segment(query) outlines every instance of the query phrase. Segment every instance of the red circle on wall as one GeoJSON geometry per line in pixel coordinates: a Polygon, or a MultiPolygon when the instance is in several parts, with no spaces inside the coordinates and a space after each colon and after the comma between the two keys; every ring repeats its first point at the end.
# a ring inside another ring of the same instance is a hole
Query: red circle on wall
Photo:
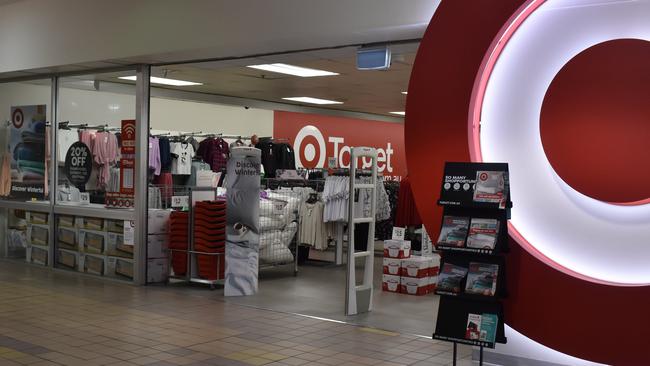
{"type": "Polygon", "coordinates": [[[650,161],[650,74],[648,70],[650,63],[650,42],[643,40],[623,39],[600,43],[582,52],[569,61],[556,76],[548,89],[543,103],[540,120],[540,133],[546,155],[555,172],[570,186],[583,194],[602,201],[618,203],[630,203],[650,199],[650,169],[645,168],[646,162],[650,161]]]}
{"type": "MultiPolygon", "coordinates": [[[[472,161],[470,139],[475,133],[467,122],[473,118],[473,98],[478,76],[483,76],[484,61],[499,44],[499,35],[516,31],[516,21],[521,14],[534,11],[544,0],[473,1],[470,7],[463,1],[444,1],[440,3],[419,47],[410,80],[406,110],[405,133],[406,153],[410,182],[420,214],[428,230],[438,233],[442,220],[442,209],[434,203],[440,192],[444,165],[448,161],[472,161]]],[[[646,329],[650,329],[650,319],[642,316],[650,305],[650,286],[630,286],[622,287],[587,281],[562,271],[542,261],[511,239],[510,250],[506,258],[508,297],[504,302],[506,323],[532,340],[563,353],[601,363],[631,366],[650,364],[650,355],[647,351],[646,329]]]]}

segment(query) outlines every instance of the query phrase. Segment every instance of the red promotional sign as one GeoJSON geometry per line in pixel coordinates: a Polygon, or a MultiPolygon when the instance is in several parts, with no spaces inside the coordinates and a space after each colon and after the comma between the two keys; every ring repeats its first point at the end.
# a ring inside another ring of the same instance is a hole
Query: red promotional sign
{"type": "MultiPolygon", "coordinates": [[[[275,111],[273,137],[278,138],[287,138],[295,149],[297,167],[316,168],[327,168],[328,158],[336,157],[339,167],[345,168],[349,167],[350,159],[350,148],[364,146],[376,148],[378,152],[378,171],[386,177],[399,180],[406,175],[406,170],[404,146],[404,126],[400,123],[386,122],[280,111],[275,111]]],[[[368,166],[371,161],[361,160],[359,167],[368,166]]]]}
{"type": "Polygon", "coordinates": [[[134,191],[135,153],[136,131],[136,120],[122,120],[122,130],[121,128],[122,145],[121,149],[122,157],[120,164],[120,193],[127,195],[133,198],[134,191]]]}
{"type": "Polygon", "coordinates": [[[122,120],[121,136],[122,140],[122,144],[121,151],[122,155],[127,154],[135,154],[136,129],[136,120],[122,120]]]}

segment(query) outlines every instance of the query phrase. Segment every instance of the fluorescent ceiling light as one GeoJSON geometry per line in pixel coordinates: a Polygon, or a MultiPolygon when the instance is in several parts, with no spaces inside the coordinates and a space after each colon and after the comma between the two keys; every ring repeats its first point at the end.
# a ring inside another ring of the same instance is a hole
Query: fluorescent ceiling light
{"type": "Polygon", "coordinates": [[[246,67],[272,72],[292,75],[302,77],[332,76],[340,74],[337,73],[315,69],[301,67],[282,63],[273,63],[275,64],[270,64],[250,65],[246,67]]]}
{"type": "Polygon", "coordinates": [[[401,94],[407,95],[409,93],[406,91],[402,91],[401,94]]]}
{"type": "Polygon", "coordinates": [[[394,112],[389,112],[392,114],[403,116],[405,116],[405,112],[403,111],[396,111],[394,112]]]}
{"type": "MultiPolygon", "coordinates": [[[[152,84],[156,84],[176,86],[191,86],[204,85],[201,83],[187,81],[172,79],[156,77],[150,77],[150,81],[152,84]]],[[[119,77],[119,79],[134,81],[138,80],[136,76],[128,76],[124,77],[119,77]]]]}
{"type": "Polygon", "coordinates": [[[320,105],[337,104],[343,104],[343,102],[329,100],[316,98],[308,97],[289,97],[287,98],[283,98],[281,99],[292,101],[304,103],[316,104],[320,105]]]}

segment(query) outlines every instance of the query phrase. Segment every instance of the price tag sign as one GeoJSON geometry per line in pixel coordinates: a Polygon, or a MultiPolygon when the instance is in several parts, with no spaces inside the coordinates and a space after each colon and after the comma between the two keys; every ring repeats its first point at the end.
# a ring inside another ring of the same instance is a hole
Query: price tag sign
{"type": "Polygon", "coordinates": [[[184,209],[189,207],[189,196],[172,196],[171,204],[172,208],[180,208],[184,209]]]}
{"type": "Polygon", "coordinates": [[[80,193],[80,204],[83,205],[89,205],[90,203],[90,197],[89,193],[85,192],[84,193],[80,193]]]}
{"type": "Polygon", "coordinates": [[[135,241],[135,223],[134,221],[130,221],[126,220],[128,221],[124,221],[123,238],[123,242],[125,245],[129,245],[133,246],[135,241]]]}
{"type": "Polygon", "coordinates": [[[273,201],[273,214],[276,215],[280,215],[284,213],[284,210],[288,203],[284,201],[273,201]]]}
{"type": "Polygon", "coordinates": [[[406,229],[402,227],[393,227],[392,235],[392,239],[395,240],[404,240],[405,236],[405,233],[406,229]]]}
{"type": "Polygon", "coordinates": [[[421,255],[424,256],[431,256],[433,251],[433,245],[430,237],[424,225],[422,227],[422,251],[421,255]]]}

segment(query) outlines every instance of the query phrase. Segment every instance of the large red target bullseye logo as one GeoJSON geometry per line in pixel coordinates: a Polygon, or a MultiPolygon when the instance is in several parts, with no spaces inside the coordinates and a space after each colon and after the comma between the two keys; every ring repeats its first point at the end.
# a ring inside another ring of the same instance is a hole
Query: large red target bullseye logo
{"type": "MultiPolygon", "coordinates": [[[[506,323],[522,334],[550,348],[583,359],[615,365],[650,365],[645,330],[650,328],[650,320],[642,316],[650,305],[647,235],[641,235],[650,218],[647,177],[648,146],[650,71],[647,60],[645,40],[650,40],[649,2],[581,0],[505,0],[496,2],[441,2],[419,48],[409,86],[405,132],[410,180],[422,219],[434,232],[440,225],[442,213],[431,198],[438,196],[445,161],[497,161],[510,163],[514,225],[510,225],[511,251],[507,256],[507,276],[506,323]],[[564,201],[567,211],[549,204],[549,193],[555,194],[552,203],[564,201]],[[546,254],[551,253],[564,262],[555,262],[546,254]],[[489,103],[482,103],[489,88],[489,103]],[[554,225],[542,223],[545,219],[555,220],[554,225]],[[527,101],[518,92],[531,96],[527,101]],[[507,112],[517,112],[514,118],[507,112]]],[[[534,355],[538,360],[553,352],[534,355]]]]}
{"type": "Polygon", "coordinates": [[[650,158],[650,80],[647,70],[650,65],[650,42],[643,40],[625,39],[604,42],[583,51],[566,64],[556,76],[546,93],[540,117],[540,132],[546,156],[556,173],[569,185],[581,193],[598,200],[620,204],[643,203],[650,197],[650,169],[641,168],[650,158]]]}

